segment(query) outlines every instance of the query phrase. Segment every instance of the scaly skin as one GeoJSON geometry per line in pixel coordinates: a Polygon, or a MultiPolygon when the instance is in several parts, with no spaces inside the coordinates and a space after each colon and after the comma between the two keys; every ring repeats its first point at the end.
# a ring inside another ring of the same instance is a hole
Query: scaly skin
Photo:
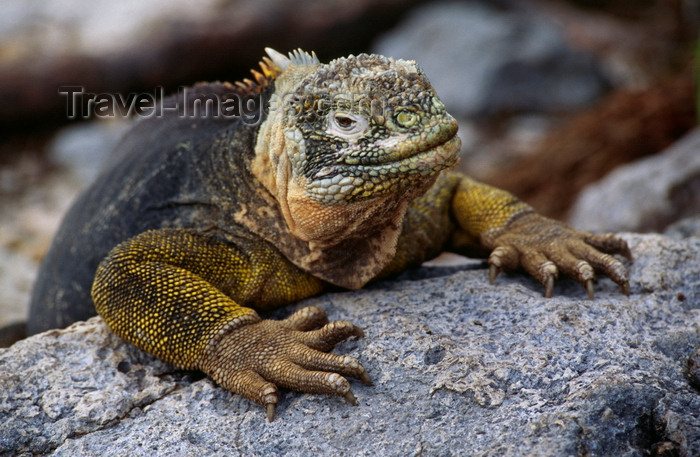
{"type": "MultiPolygon", "coordinates": [[[[415,63],[372,55],[352,56],[323,65],[313,56],[298,50],[288,58],[270,49],[254,82],[198,86],[186,103],[209,95],[258,95],[269,111],[260,126],[205,116],[182,120],[172,116],[142,121],[121,145],[121,157],[78,202],[57,236],[36,289],[32,309],[38,317],[52,311],[61,323],[90,315],[83,311],[67,316],[58,303],[67,296],[83,307],[83,283],[91,281],[94,307],[114,332],[141,348],[180,367],[202,370],[219,384],[264,406],[271,421],[279,398],[278,385],[300,391],[336,394],[356,403],[346,376],[370,383],[369,376],[356,358],[327,353],[340,341],[363,332],[345,320],[329,323],[322,309],[306,307],[283,321],[264,320],[255,312],[291,303],[322,292],[332,285],[353,289],[419,264],[445,250],[489,253],[491,281],[501,269],[523,268],[542,282],[549,297],[559,270],[583,283],[591,295],[594,270],[608,275],[628,292],[628,282],[624,266],[610,254],[630,255],[625,242],[612,235],[591,235],[540,216],[512,195],[447,170],[455,165],[460,146],[456,125],[415,63]],[[87,273],[61,279],[59,264],[87,265],[87,273]]],[[[37,316],[33,328],[42,329],[37,316]]]]}

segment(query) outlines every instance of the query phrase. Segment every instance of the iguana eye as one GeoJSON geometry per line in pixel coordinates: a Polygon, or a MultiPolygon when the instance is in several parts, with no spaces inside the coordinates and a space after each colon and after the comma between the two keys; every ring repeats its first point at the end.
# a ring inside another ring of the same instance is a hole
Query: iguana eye
{"type": "Polygon", "coordinates": [[[343,115],[338,114],[335,116],[335,120],[337,124],[341,129],[348,130],[352,129],[353,125],[356,124],[354,120],[348,117],[343,115]]]}
{"type": "Polygon", "coordinates": [[[348,139],[352,139],[358,137],[366,131],[368,127],[368,122],[364,116],[358,114],[343,112],[331,112],[327,132],[340,137],[348,139]]]}
{"type": "Polygon", "coordinates": [[[401,111],[396,116],[396,121],[401,127],[408,128],[414,125],[418,120],[418,115],[412,112],[406,111],[401,111]]]}

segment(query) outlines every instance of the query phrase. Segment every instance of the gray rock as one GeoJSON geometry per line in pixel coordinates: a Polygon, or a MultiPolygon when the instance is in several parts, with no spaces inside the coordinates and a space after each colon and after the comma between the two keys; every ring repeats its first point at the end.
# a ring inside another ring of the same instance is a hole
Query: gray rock
{"type": "Polygon", "coordinates": [[[71,437],[91,433],[119,422],[137,408],[146,406],[175,389],[176,385],[167,375],[173,368],[128,344],[110,332],[99,318],[83,323],[79,323],[65,330],[46,332],[39,337],[22,340],[0,354],[0,383],[4,392],[0,404],[0,455],[14,455],[21,452],[48,454],[71,437]]]}
{"type": "MultiPolygon", "coordinates": [[[[267,423],[262,408],[215,386],[209,379],[177,371],[114,337],[99,318],[29,338],[0,353],[0,454],[135,456],[235,455],[256,456],[453,456],[646,456],[654,452],[685,456],[700,456],[700,397],[698,393],[700,332],[700,239],[673,240],[661,235],[627,235],[635,260],[630,266],[632,294],[626,298],[609,279],[598,280],[596,300],[588,300],[582,287],[569,280],[560,280],[554,299],[544,299],[536,281],[517,274],[499,276],[496,287],[488,285],[483,264],[417,270],[396,281],[379,283],[361,291],[329,294],[298,304],[324,307],[331,319],[349,319],[365,329],[367,337],[342,343],[336,351],[360,357],[375,383],[371,388],[352,381],[360,405],[353,408],[338,398],[284,391],[275,422],[267,423]]],[[[288,309],[276,313],[278,317],[292,312],[288,309]]]]}
{"type": "Polygon", "coordinates": [[[443,2],[416,8],[398,27],[375,42],[373,51],[390,56],[418,61],[452,114],[459,116],[480,116],[505,112],[556,112],[573,109],[588,104],[602,94],[607,87],[606,79],[590,54],[572,49],[566,45],[562,32],[554,22],[532,12],[517,8],[498,8],[487,2],[443,2]]]}
{"type": "Polygon", "coordinates": [[[693,236],[700,237],[700,215],[685,218],[673,223],[665,229],[664,234],[669,237],[677,239],[684,239],[693,236]]]}
{"type": "Polygon", "coordinates": [[[578,228],[597,231],[660,231],[673,222],[688,217],[700,214],[700,128],[696,128],[666,150],[659,154],[616,169],[598,182],[586,188],[579,196],[570,213],[569,222],[578,228]]]}

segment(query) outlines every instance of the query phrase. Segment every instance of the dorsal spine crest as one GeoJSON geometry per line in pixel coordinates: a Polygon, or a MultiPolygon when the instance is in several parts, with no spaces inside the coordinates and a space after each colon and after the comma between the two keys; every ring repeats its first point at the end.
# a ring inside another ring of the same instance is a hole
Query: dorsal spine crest
{"type": "Polygon", "coordinates": [[[314,51],[310,53],[299,48],[292,51],[286,56],[271,48],[264,48],[268,56],[263,57],[259,64],[261,72],[253,68],[251,72],[253,79],[248,78],[235,82],[236,86],[247,91],[256,92],[260,92],[291,65],[297,67],[311,67],[321,64],[318,58],[314,51]]]}
{"type": "Polygon", "coordinates": [[[251,69],[251,73],[254,79],[245,78],[241,81],[236,81],[234,84],[244,90],[251,92],[261,92],[266,87],[279,75],[284,71],[269,58],[265,55],[259,63],[260,70],[251,69]]]}

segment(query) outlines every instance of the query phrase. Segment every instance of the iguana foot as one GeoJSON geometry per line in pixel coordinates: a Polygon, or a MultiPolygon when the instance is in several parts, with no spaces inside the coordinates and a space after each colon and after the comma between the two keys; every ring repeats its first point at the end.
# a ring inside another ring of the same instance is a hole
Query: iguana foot
{"type": "Polygon", "coordinates": [[[620,286],[625,294],[629,296],[629,280],[625,266],[610,254],[619,254],[631,259],[631,254],[626,242],[613,234],[593,234],[577,230],[567,225],[530,212],[516,219],[495,233],[487,234],[486,240],[493,248],[489,258],[489,279],[492,284],[500,271],[522,268],[538,280],[545,288],[545,297],[552,297],[554,282],[560,271],[581,283],[586,289],[588,296],[592,299],[594,295],[593,282],[596,270],[607,275],[620,286]]]}
{"type": "Polygon", "coordinates": [[[315,306],[302,309],[286,319],[280,321],[262,320],[239,328],[222,337],[216,346],[206,352],[199,364],[199,368],[224,387],[266,407],[268,420],[273,420],[275,407],[279,400],[278,386],[304,392],[333,394],[344,397],[352,405],[357,403],[344,376],[357,378],[367,385],[371,384],[370,378],[358,360],[350,356],[327,353],[339,342],[351,336],[363,337],[363,331],[348,321],[337,321],[329,323],[324,312],[315,306]]]}

